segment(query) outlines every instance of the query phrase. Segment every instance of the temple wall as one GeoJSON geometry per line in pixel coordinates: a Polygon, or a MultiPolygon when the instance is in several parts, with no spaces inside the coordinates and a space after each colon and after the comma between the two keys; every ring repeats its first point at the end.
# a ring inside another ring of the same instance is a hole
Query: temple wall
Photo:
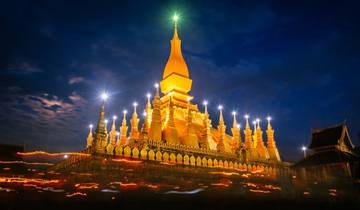
{"type": "Polygon", "coordinates": [[[180,165],[197,167],[208,168],[216,168],[236,171],[247,172],[255,174],[259,174],[274,178],[281,176],[290,176],[291,174],[289,167],[280,163],[254,162],[245,162],[238,158],[229,154],[229,157],[216,155],[204,150],[203,154],[188,150],[170,150],[169,148],[155,147],[150,147],[146,146],[142,148],[135,146],[130,146],[128,145],[123,147],[119,146],[115,147],[112,151],[104,151],[104,155],[109,155],[115,158],[119,157],[134,159],[152,161],[171,166],[180,165]]]}

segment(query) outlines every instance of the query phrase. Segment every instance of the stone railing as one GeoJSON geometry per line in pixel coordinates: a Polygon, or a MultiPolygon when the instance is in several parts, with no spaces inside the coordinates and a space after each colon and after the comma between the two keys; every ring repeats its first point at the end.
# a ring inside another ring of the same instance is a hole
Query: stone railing
{"type": "Polygon", "coordinates": [[[235,159],[239,159],[235,154],[229,153],[220,153],[216,151],[209,150],[204,148],[199,148],[191,146],[179,144],[176,144],[166,143],[158,141],[148,140],[147,143],[149,147],[156,147],[154,148],[161,147],[159,148],[164,149],[180,151],[183,153],[189,153],[200,154],[215,157],[224,158],[235,159]]]}

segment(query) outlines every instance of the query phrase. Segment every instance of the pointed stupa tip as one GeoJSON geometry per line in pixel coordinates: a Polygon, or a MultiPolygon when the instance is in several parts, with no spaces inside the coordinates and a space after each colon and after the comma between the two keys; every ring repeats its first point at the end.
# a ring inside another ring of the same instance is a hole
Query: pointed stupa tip
{"type": "Polygon", "coordinates": [[[238,114],[234,111],[232,112],[233,118],[233,128],[237,128],[238,124],[236,118],[236,114],[238,114]]]}
{"type": "Polygon", "coordinates": [[[219,120],[219,124],[224,124],[224,120],[222,110],[223,110],[223,106],[221,105],[219,105],[218,108],[220,112],[219,120]]]}
{"type": "Polygon", "coordinates": [[[174,73],[180,75],[184,77],[189,78],[189,73],[187,65],[182,55],[181,44],[181,40],[179,39],[178,30],[178,24],[179,16],[176,14],[172,17],[174,24],[174,32],[173,37],[171,41],[171,44],[170,55],[164,70],[163,77],[163,79],[167,78],[170,75],[174,73]]]}
{"type": "Polygon", "coordinates": [[[272,128],[271,121],[272,119],[269,115],[267,118],[268,123],[267,128],[268,130],[272,130],[272,128]]]}

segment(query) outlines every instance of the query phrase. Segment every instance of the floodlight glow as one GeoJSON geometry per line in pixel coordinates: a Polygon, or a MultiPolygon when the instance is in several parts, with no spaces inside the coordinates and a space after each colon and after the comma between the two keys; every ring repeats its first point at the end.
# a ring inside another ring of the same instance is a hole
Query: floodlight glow
{"type": "Polygon", "coordinates": [[[138,106],[138,104],[139,103],[135,102],[133,104],[134,107],[138,106]]]}
{"type": "Polygon", "coordinates": [[[64,159],[67,159],[68,157],[68,155],[66,153],[64,156],[64,159]]]}
{"type": "Polygon", "coordinates": [[[106,119],[104,121],[106,125],[108,122],[108,120],[106,119]]]}
{"type": "Polygon", "coordinates": [[[260,119],[258,118],[257,117],[256,122],[260,122],[260,119]]]}
{"type": "Polygon", "coordinates": [[[147,115],[147,113],[145,112],[143,112],[143,116],[146,117],[147,115]]]}
{"type": "Polygon", "coordinates": [[[93,124],[90,124],[89,127],[90,129],[93,128],[93,124]]]}
{"type": "Polygon", "coordinates": [[[239,124],[238,123],[236,127],[238,128],[241,128],[241,125],[239,124]]]}
{"type": "Polygon", "coordinates": [[[159,84],[157,83],[155,83],[154,86],[157,90],[159,88],[159,84]]]}
{"type": "Polygon", "coordinates": [[[302,149],[302,151],[306,151],[308,149],[304,146],[300,149],[302,149]]]}
{"type": "Polygon", "coordinates": [[[235,115],[238,113],[236,111],[232,111],[232,115],[236,116],[235,115]]]}
{"type": "Polygon", "coordinates": [[[272,119],[269,115],[266,119],[269,121],[273,120],[272,119]]]}
{"type": "Polygon", "coordinates": [[[127,110],[123,110],[123,114],[127,114],[127,110]]]}
{"type": "Polygon", "coordinates": [[[179,19],[179,17],[176,13],[173,17],[173,21],[177,22],[179,19]]]}
{"type": "Polygon", "coordinates": [[[101,94],[101,99],[105,101],[108,99],[109,95],[105,92],[101,94]]]}
{"type": "Polygon", "coordinates": [[[113,120],[116,120],[117,118],[117,116],[115,114],[113,117],[113,120]]]}
{"type": "Polygon", "coordinates": [[[256,125],[256,121],[251,122],[255,125],[256,125]]]}
{"type": "Polygon", "coordinates": [[[151,95],[150,93],[147,93],[146,96],[148,99],[152,96],[151,95]]]}
{"type": "Polygon", "coordinates": [[[119,136],[120,134],[120,132],[116,132],[116,135],[119,136]]]}
{"type": "Polygon", "coordinates": [[[244,118],[249,119],[249,115],[247,113],[246,115],[245,113],[244,118]]]}
{"type": "Polygon", "coordinates": [[[203,103],[204,106],[207,106],[208,105],[208,101],[206,100],[204,100],[203,103]]]}
{"type": "Polygon", "coordinates": [[[221,106],[220,104],[218,107],[219,110],[222,110],[223,108],[222,104],[221,106]]]}

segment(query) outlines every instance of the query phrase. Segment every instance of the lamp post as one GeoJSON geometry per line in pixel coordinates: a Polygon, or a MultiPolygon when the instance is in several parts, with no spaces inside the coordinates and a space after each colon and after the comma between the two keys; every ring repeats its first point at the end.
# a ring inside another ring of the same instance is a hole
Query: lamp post
{"type": "Polygon", "coordinates": [[[306,158],[306,152],[307,148],[304,146],[303,145],[301,149],[303,152],[304,158],[306,158]]]}

